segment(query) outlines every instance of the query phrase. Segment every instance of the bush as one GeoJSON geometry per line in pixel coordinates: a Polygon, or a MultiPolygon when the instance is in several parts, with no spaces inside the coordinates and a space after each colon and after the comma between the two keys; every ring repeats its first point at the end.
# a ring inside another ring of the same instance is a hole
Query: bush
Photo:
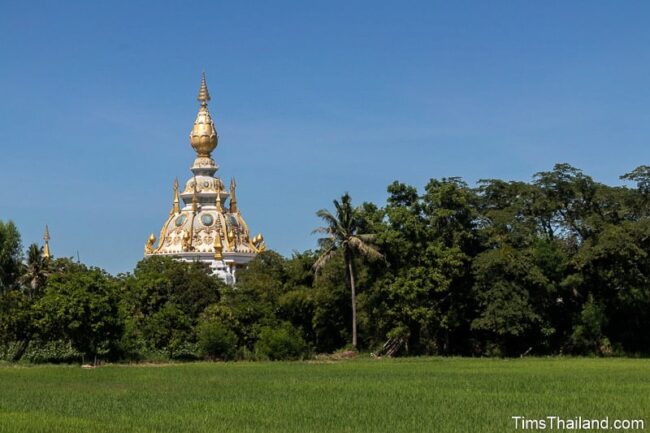
{"type": "Polygon", "coordinates": [[[610,355],[612,351],[611,345],[608,338],[603,333],[603,329],[607,322],[607,317],[602,305],[594,301],[593,297],[590,295],[581,312],[570,339],[575,353],[579,354],[594,355],[610,355]]]}
{"type": "Polygon", "coordinates": [[[199,347],[203,356],[214,359],[219,359],[228,360],[233,359],[236,353],[237,345],[237,337],[233,332],[218,321],[207,321],[200,324],[197,331],[199,347]]]}
{"type": "MultiPolygon", "coordinates": [[[[22,358],[24,360],[33,363],[77,363],[82,361],[82,353],[76,350],[70,341],[59,340],[51,341],[47,341],[33,340],[29,345],[22,358]]],[[[86,361],[92,362],[92,359],[86,359],[86,361]]]]}
{"type": "Polygon", "coordinates": [[[262,328],[258,340],[255,345],[255,351],[257,356],[261,358],[273,360],[290,360],[302,358],[306,354],[307,348],[305,341],[298,330],[289,324],[286,323],[281,326],[276,328],[266,327],[262,328]]]}

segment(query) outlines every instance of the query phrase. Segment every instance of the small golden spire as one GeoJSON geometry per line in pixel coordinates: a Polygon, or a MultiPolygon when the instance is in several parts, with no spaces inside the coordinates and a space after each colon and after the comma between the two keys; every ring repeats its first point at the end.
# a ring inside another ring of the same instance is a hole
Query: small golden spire
{"type": "Polygon", "coordinates": [[[218,212],[223,213],[224,211],[221,200],[221,186],[219,185],[217,189],[216,198],[216,204],[215,202],[216,209],[218,212]]]}
{"type": "Polygon", "coordinates": [[[216,236],[215,234],[214,248],[215,252],[214,256],[215,260],[222,260],[223,258],[222,251],[223,253],[223,247],[221,239],[221,234],[217,231],[216,236]]]}
{"type": "Polygon", "coordinates": [[[177,177],[174,181],[173,188],[174,193],[173,208],[173,213],[177,215],[180,211],[179,187],[178,181],[177,177]]]}
{"type": "Polygon", "coordinates": [[[211,100],[209,93],[206,82],[205,73],[203,71],[200,89],[197,99],[197,100],[201,102],[201,106],[207,106],[207,102],[211,100]]]}
{"type": "Polygon", "coordinates": [[[236,183],[234,178],[231,178],[230,187],[230,213],[238,213],[236,194],[235,190],[236,188],[236,183]]]}
{"type": "Polygon", "coordinates": [[[42,254],[43,258],[47,260],[51,258],[51,254],[49,246],[49,242],[50,238],[49,229],[46,223],[43,237],[44,243],[43,252],[42,254]]]}

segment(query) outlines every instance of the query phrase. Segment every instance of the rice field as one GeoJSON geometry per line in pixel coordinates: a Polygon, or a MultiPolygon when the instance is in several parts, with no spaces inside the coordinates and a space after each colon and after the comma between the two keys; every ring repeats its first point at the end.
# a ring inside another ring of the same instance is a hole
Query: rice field
{"type": "Polygon", "coordinates": [[[522,416],[528,421],[556,415],[564,420],[577,417],[616,420],[642,419],[650,430],[650,361],[639,359],[533,358],[518,359],[411,358],[386,360],[360,359],[340,362],[234,363],[195,363],[148,366],[110,365],[88,370],[73,366],[0,366],[0,432],[284,432],[512,432],[526,429],[516,427],[513,416],[522,416]]]}

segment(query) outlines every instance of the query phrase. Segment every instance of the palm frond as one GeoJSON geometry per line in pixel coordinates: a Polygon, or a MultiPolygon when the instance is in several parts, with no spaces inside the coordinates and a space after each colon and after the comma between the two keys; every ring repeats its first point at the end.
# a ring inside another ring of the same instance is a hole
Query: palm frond
{"type": "Polygon", "coordinates": [[[364,242],[369,243],[373,243],[376,239],[376,235],[374,234],[357,234],[356,236],[361,240],[364,242]]]}
{"type": "Polygon", "coordinates": [[[336,246],[336,242],[334,238],[330,236],[330,237],[319,238],[317,241],[319,248],[323,251],[327,250],[336,246]]]}
{"type": "Polygon", "coordinates": [[[339,221],[337,219],[331,212],[326,209],[321,209],[316,212],[317,216],[322,219],[330,226],[334,226],[338,225],[339,221]]]}
{"type": "Polygon", "coordinates": [[[311,231],[312,234],[319,233],[327,234],[331,234],[331,229],[328,227],[318,227],[311,231]]]}
{"type": "Polygon", "coordinates": [[[313,269],[317,275],[321,268],[335,255],[335,254],[337,250],[334,246],[332,246],[322,254],[319,257],[316,261],[313,266],[313,269]]]}
{"type": "Polygon", "coordinates": [[[351,236],[348,241],[350,246],[357,251],[362,255],[372,260],[383,259],[383,256],[376,247],[371,244],[363,242],[358,236],[351,236]]]}

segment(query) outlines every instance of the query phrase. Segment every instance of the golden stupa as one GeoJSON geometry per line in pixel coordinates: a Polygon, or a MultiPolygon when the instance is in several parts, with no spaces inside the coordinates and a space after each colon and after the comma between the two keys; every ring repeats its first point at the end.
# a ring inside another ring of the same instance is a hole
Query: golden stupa
{"type": "Polygon", "coordinates": [[[218,143],[218,136],[208,108],[209,93],[203,73],[198,99],[200,107],[190,135],[190,142],[197,155],[191,168],[193,175],[180,193],[177,179],[173,185],[173,201],[169,215],[162,227],[157,245],[153,232],[145,245],[145,257],[155,255],[166,255],[189,261],[201,261],[209,264],[214,273],[229,283],[234,283],[237,268],[243,267],[260,252],[265,250],[264,238],[259,234],[251,238],[249,230],[237,204],[235,179],[231,179],[228,191],[221,179],[215,175],[219,167],[211,156],[218,143]]]}

